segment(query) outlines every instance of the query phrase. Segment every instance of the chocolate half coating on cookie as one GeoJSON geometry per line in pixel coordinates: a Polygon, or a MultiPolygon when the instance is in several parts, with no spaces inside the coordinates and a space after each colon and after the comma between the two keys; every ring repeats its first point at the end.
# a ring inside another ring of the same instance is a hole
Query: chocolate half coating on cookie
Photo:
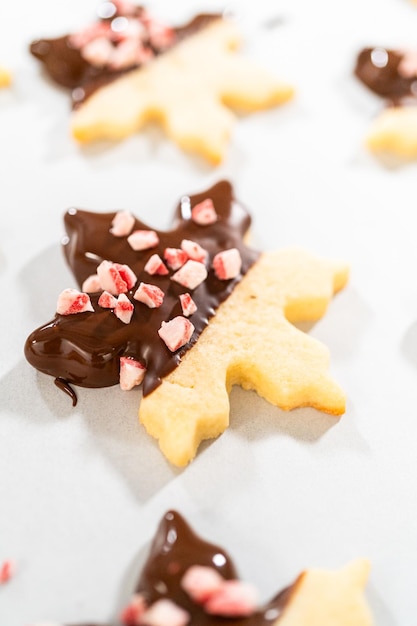
{"type": "Polygon", "coordinates": [[[399,105],[412,98],[416,103],[417,93],[417,67],[414,75],[402,69],[404,63],[405,53],[400,51],[381,47],[375,47],[373,48],[365,48],[358,55],[354,72],[359,80],[377,95],[385,99],[389,105],[399,105]]]}
{"type": "MultiPolygon", "coordinates": [[[[37,369],[58,379],[61,385],[67,383],[88,387],[104,387],[119,383],[120,357],[129,357],[141,363],[146,369],[143,385],[143,395],[150,394],[161,382],[162,378],[175,369],[184,354],[196,341],[221,303],[225,300],[258,257],[259,253],[248,248],[242,241],[251,221],[248,212],[234,197],[230,182],[221,181],[205,192],[182,198],[175,211],[173,230],[166,232],[158,231],[159,244],[150,250],[134,251],[125,237],[115,237],[110,230],[115,213],[102,214],[72,209],[65,214],[66,239],[63,247],[66,258],[79,285],[95,272],[100,263],[105,260],[128,265],[135,273],[138,282],[125,294],[134,306],[133,316],[129,324],[122,323],[111,310],[102,308],[98,303],[101,291],[90,295],[94,311],[70,315],[57,314],[51,321],[34,331],[26,341],[25,354],[29,362],[37,369]],[[206,263],[208,278],[192,291],[192,297],[198,309],[189,317],[195,328],[191,341],[172,353],[158,335],[158,329],[165,322],[181,314],[179,295],[189,290],[171,279],[172,272],[166,275],[149,275],[144,268],[151,255],[158,253],[162,259],[166,248],[180,248],[184,239],[199,243],[208,253],[206,263]],[[219,280],[211,267],[214,256],[219,252],[234,248],[239,251],[243,264],[238,276],[229,280],[219,280]],[[151,309],[132,297],[141,281],[154,284],[164,292],[164,300],[159,308],[151,309]],[[213,224],[203,226],[195,223],[190,216],[191,208],[207,199],[212,199],[218,218],[213,224]]],[[[148,226],[136,219],[133,230],[149,230],[148,226]]]]}

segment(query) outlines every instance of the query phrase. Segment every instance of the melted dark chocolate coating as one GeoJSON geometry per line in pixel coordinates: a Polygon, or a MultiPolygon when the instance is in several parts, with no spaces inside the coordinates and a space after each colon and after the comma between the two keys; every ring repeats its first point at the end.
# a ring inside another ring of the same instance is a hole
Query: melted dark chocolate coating
{"type": "MultiPolygon", "coordinates": [[[[98,67],[91,64],[82,57],[80,50],[71,45],[70,35],[65,35],[58,38],[50,39],[41,39],[30,43],[30,51],[43,65],[47,73],[53,81],[62,86],[72,90],[74,107],[79,105],[98,89],[131,70],[141,66],[135,65],[123,70],[111,70],[105,67],[98,67]]],[[[187,24],[174,28],[175,37],[173,41],[173,45],[202,29],[221,16],[217,14],[201,14],[196,16],[187,24]]],[[[167,48],[161,49],[149,45],[156,56],[164,52],[167,48]]],[[[138,7],[137,12],[139,16],[143,7],[138,7]]],[[[112,18],[119,16],[118,12],[112,18]]]]}
{"type": "Polygon", "coordinates": [[[390,105],[398,105],[411,98],[416,99],[417,76],[407,78],[401,75],[398,71],[398,67],[404,55],[398,51],[381,48],[367,48],[362,50],[358,56],[355,68],[355,74],[361,81],[365,85],[376,94],[387,100],[390,105]],[[385,61],[381,64],[375,62],[375,57],[378,57],[378,50],[380,58],[382,56],[385,61]]]}
{"type": "MultiPolygon", "coordinates": [[[[143,392],[146,396],[159,385],[162,379],[178,365],[183,355],[197,340],[220,304],[229,296],[234,287],[260,255],[246,246],[242,239],[250,224],[249,213],[234,199],[231,184],[223,180],[205,192],[183,199],[176,208],[174,229],[168,232],[158,232],[160,240],[158,247],[140,252],[132,250],[125,237],[115,237],[109,231],[115,213],[100,214],[78,210],[69,210],[64,217],[68,237],[63,250],[79,285],[95,271],[103,259],[131,266],[138,279],[135,287],[126,294],[134,305],[133,317],[129,324],[122,323],[111,310],[101,308],[97,303],[101,292],[90,295],[94,311],[69,315],[56,315],[54,319],[33,332],[26,341],[25,354],[28,361],[37,369],[67,383],[88,387],[104,387],[119,383],[120,356],[129,356],[143,363],[147,370],[143,384],[143,392]],[[173,354],[157,334],[162,322],[182,314],[178,295],[190,291],[170,279],[172,272],[167,276],[150,276],[143,269],[150,256],[157,252],[162,259],[166,247],[180,248],[182,239],[197,241],[209,254],[207,262],[208,278],[191,293],[198,309],[189,319],[196,328],[191,341],[173,354]],[[234,247],[239,249],[242,259],[241,274],[235,279],[226,281],[217,279],[211,267],[213,257],[220,251],[234,247]],[[207,198],[212,198],[219,219],[212,225],[200,226],[182,213],[207,198]],[[163,290],[165,296],[161,308],[151,309],[132,298],[140,282],[155,284],[163,290]]],[[[134,229],[149,229],[146,225],[136,219],[134,229]]]]}

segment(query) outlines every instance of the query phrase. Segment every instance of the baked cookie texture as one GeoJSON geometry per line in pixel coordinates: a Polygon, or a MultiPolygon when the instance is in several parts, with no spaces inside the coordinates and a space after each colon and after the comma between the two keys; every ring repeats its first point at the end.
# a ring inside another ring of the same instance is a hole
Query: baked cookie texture
{"type": "Polygon", "coordinates": [[[30,334],[25,346],[26,357],[33,366],[56,379],[65,391],[73,393],[71,385],[102,387],[119,383],[124,390],[142,384],[143,395],[139,409],[139,419],[149,434],[157,439],[164,455],[173,465],[184,466],[194,458],[201,441],[219,436],[228,426],[230,417],[229,394],[233,385],[254,390],[269,402],[285,410],[309,406],[336,416],[345,411],[345,394],[329,374],[329,350],[318,341],[294,326],[296,322],[317,320],[324,316],[332,296],[344,287],[348,279],[348,267],[345,263],[320,259],[303,250],[288,249],[260,254],[243,243],[252,222],[246,208],[235,199],[231,183],[223,180],[204,192],[182,198],[176,209],[172,232],[153,231],[130,215],[130,229],[121,236],[114,234],[115,213],[101,214],[72,209],[65,217],[68,236],[64,246],[66,258],[84,294],[64,293],[64,304],[58,304],[56,318],[30,334]],[[231,257],[240,261],[232,274],[219,273],[218,260],[231,257]],[[171,322],[179,328],[180,342],[166,343],[164,335],[171,322]],[[193,216],[196,210],[211,209],[211,223],[197,223],[193,216]],[[135,233],[153,242],[140,250],[131,247],[135,233]],[[195,306],[181,315],[180,299],[191,299],[195,306]],[[155,298],[144,298],[142,282],[156,292],[155,298]],[[171,261],[182,255],[181,267],[172,269],[171,261]],[[110,275],[118,278],[112,295],[105,291],[113,287],[110,275]],[[150,274],[149,262],[156,259],[158,269],[150,274]],[[201,262],[188,258],[196,249],[201,262]],[[127,369],[136,372],[132,380],[125,376],[127,369]],[[177,281],[190,267],[191,275],[177,281]]]}
{"type": "Polygon", "coordinates": [[[11,83],[12,81],[12,77],[11,72],[4,67],[0,65],[0,88],[8,87],[11,83]]]}
{"type": "Polygon", "coordinates": [[[71,133],[81,143],[102,140],[120,140],[140,130],[150,122],[159,124],[170,138],[183,149],[198,154],[216,165],[224,158],[236,118],[236,113],[249,113],[282,104],[293,96],[293,87],[277,78],[270,72],[258,66],[238,52],[242,39],[235,22],[218,14],[196,16],[189,24],[172,29],[154,20],[144,8],[124,0],[103,3],[106,11],[112,6],[111,17],[103,18],[83,31],[56,39],[34,41],[30,48],[33,55],[40,60],[53,80],[72,89],[74,108],[71,117],[71,133]]]}
{"type": "Polygon", "coordinates": [[[128,605],[123,609],[118,622],[128,626],[170,626],[213,626],[229,624],[236,626],[373,626],[373,618],[364,593],[370,567],[367,559],[357,559],[337,570],[308,569],[301,573],[293,583],[278,593],[268,602],[260,603],[258,591],[250,584],[240,580],[231,557],[221,546],[208,542],[196,534],[181,515],[175,511],[168,511],[161,520],[135,590],[128,605]]]}
{"type": "Polygon", "coordinates": [[[417,158],[417,52],[410,50],[397,50],[380,47],[363,49],[359,54],[356,62],[355,73],[359,80],[375,94],[383,99],[385,106],[373,121],[365,138],[366,146],[376,154],[387,154],[403,160],[409,160],[417,158]]]}

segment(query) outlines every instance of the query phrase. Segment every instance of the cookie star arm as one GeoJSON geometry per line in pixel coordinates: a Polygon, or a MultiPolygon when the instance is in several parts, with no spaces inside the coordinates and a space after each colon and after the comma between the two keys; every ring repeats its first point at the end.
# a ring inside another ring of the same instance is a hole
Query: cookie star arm
{"type": "Polygon", "coordinates": [[[417,106],[398,106],[386,108],[374,121],[370,129],[366,139],[366,143],[370,150],[377,153],[384,152],[393,154],[401,158],[410,159],[417,157],[417,106]]]}

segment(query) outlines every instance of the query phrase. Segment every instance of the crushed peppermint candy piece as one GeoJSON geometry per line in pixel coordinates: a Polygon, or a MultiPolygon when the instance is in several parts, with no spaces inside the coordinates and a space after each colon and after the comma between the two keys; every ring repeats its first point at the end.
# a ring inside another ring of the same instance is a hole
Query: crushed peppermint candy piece
{"type": "Polygon", "coordinates": [[[180,304],[181,302],[182,311],[184,316],[188,317],[197,311],[197,306],[194,301],[191,297],[189,293],[179,294],[180,304]]]}
{"type": "Polygon", "coordinates": [[[198,565],[195,565],[188,568],[181,580],[181,587],[183,588],[193,601],[199,604],[205,604],[212,595],[219,590],[225,581],[218,571],[211,567],[198,565]]]}
{"type": "Polygon", "coordinates": [[[213,264],[212,264],[216,277],[223,281],[237,277],[240,272],[242,263],[240,252],[237,248],[232,248],[216,254],[213,260],[213,264]]]}
{"type": "Polygon", "coordinates": [[[155,285],[145,283],[141,282],[138,288],[133,297],[140,302],[144,303],[146,305],[150,308],[157,308],[161,306],[164,298],[164,292],[160,288],[155,285]]]}
{"type": "Polygon", "coordinates": [[[15,572],[15,565],[13,561],[8,559],[4,561],[4,562],[0,564],[0,584],[4,584],[8,582],[13,576],[15,572]]]}
{"type": "Polygon", "coordinates": [[[100,291],[101,287],[99,278],[97,274],[93,274],[86,278],[82,284],[81,289],[83,292],[90,293],[94,293],[100,291]]]}
{"type": "Polygon", "coordinates": [[[174,352],[184,345],[189,342],[194,331],[195,327],[189,320],[182,316],[178,316],[167,322],[163,322],[158,332],[159,335],[165,343],[170,351],[174,352]]]}
{"type": "Polygon", "coordinates": [[[74,48],[81,49],[88,45],[91,42],[102,37],[109,38],[111,31],[110,23],[106,21],[100,21],[95,23],[88,26],[82,30],[69,36],[69,42],[74,48]]]}
{"type": "Polygon", "coordinates": [[[183,251],[187,254],[188,258],[199,262],[203,262],[206,260],[208,253],[205,249],[196,242],[187,239],[183,239],[181,243],[181,247],[183,251]]]}
{"type": "Polygon", "coordinates": [[[56,312],[61,315],[68,315],[86,312],[94,312],[94,310],[89,295],[81,292],[75,289],[64,289],[58,297],[56,312]]]}
{"type": "Polygon", "coordinates": [[[120,616],[120,620],[124,626],[138,626],[143,623],[141,620],[143,615],[145,612],[147,607],[146,602],[142,594],[136,593],[138,594],[134,594],[129,603],[122,611],[120,616]]]}
{"type": "Polygon", "coordinates": [[[224,617],[243,617],[248,616],[254,613],[257,607],[258,599],[258,594],[256,589],[253,585],[237,580],[224,580],[218,590],[214,592],[204,604],[204,608],[207,613],[224,617]]]}
{"type": "Polygon", "coordinates": [[[141,624],[148,626],[186,626],[191,619],[189,613],[168,599],[160,599],[150,606],[141,617],[141,624]]]}
{"type": "Polygon", "coordinates": [[[199,225],[207,225],[215,223],[217,220],[217,214],[212,200],[208,198],[197,204],[192,208],[191,213],[191,219],[199,225]]]}
{"type": "Polygon", "coordinates": [[[120,357],[120,386],[123,391],[130,391],[133,387],[141,384],[144,378],[147,369],[138,361],[131,357],[120,357]]]}
{"type": "Polygon", "coordinates": [[[107,291],[103,291],[98,300],[98,305],[103,308],[105,308],[114,309],[116,306],[118,301],[117,300],[114,296],[107,291]]]}
{"type": "Polygon", "coordinates": [[[167,247],[164,251],[164,258],[168,266],[173,270],[177,270],[182,267],[188,258],[187,254],[184,250],[176,248],[171,248],[167,247]]]}
{"type": "Polygon", "coordinates": [[[100,282],[101,288],[109,292],[114,295],[125,293],[134,286],[137,280],[136,276],[129,266],[109,261],[104,261],[97,267],[97,272],[100,282]]]}
{"type": "Polygon", "coordinates": [[[112,221],[112,224],[110,229],[110,233],[117,237],[121,237],[126,236],[130,234],[134,226],[135,222],[135,218],[129,211],[125,210],[121,210],[116,213],[112,221]]]}
{"type": "Polygon", "coordinates": [[[141,251],[149,249],[156,247],[159,243],[159,238],[157,233],[153,230],[135,230],[127,239],[127,240],[132,249],[136,251],[141,251]]]}
{"type": "Polygon", "coordinates": [[[162,259],[158,254],[153,254],[149,259],[145,265],[143,270],[152,275],[167,275],[169,272],[162,259]]]}
{"type": "Polygon", "coordinates": [[[194,289],[206,279],[208,274],[204,264],[193,260],[188,260],[176,273],[172,275],[171,279],[189,289],[194,289]]]}
{"type": "Polygon", "coordinates": [[[122,322],[126,324],[130,323],[134,310],[134,306],[124,293],[123,293],[118,296],[117,303],[114,309],[114,313],[122,322]]]}
{"type": "Polygon", "coordinates": [[[89,63],[97,67],[103,67],[108,65],[113,55],[114,47],[111,42],[105,35],[92,40],[84,45],[81,49],[81,56],[89,63]]]}

